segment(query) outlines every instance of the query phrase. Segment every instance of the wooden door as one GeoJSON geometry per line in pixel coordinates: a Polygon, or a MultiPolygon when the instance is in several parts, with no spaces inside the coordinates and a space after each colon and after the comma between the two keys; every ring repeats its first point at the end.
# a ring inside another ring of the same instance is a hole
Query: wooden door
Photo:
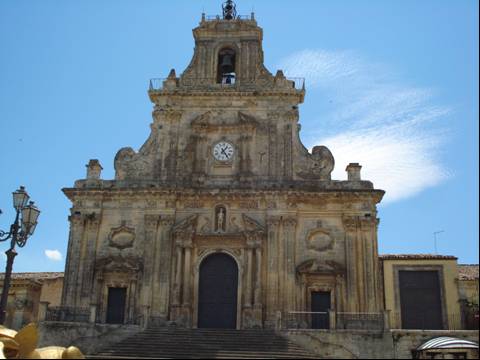
{"type": "Polygon", "coordinates": [[[200,267],[199,286],[198,328],[218,328],[235,329],[237,321],[237,299],[238,277],[238,268],[234,259],[228,255],[224,254],[215,254],[207,257],[202,263],[200,267]]]}
{"type": "Polygon", "coordinates": [[[112,324],[123,324],[124,320],[126,300],[126,288],[108,288],[107,318],[106,322],[112,324]]]}
{"type": "Polygon", "coordinates": [[[311,311],[318,314],[312,314],[311,324],[313,329],[329,329],[329,311],[331,307],[331,301],[330,292],[317,291],[319,292],[311,292],[311,311]]]}

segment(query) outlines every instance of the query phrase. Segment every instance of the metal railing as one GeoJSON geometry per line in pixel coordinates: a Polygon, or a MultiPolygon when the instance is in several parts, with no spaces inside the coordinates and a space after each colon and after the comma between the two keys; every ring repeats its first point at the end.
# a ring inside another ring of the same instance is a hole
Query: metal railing
{"type": "Polygon", "coordinates": [[[392,312],[390,315],[390,322],[392,328],[411,330],[458,330],[467,329],[467,325],[461,314],[449,314],[445,315],[439,314],[425,313],[417,314],[414,316],[402,316],[402,314],[398,312],[392,312]]]}
{"type": "Polygon", "coordinates": [[[68,307],[48,307],[46,314],[45,321],[55,321],[76,322],[88,322],[90,317],[90,308],[68,307]]]}
{"type": "Polygon", "coordinates": [[[253,16],[251,15],[236,15],[235,18],[236,19],[230,20],[223,19],[222,15],[206,15],[204,19],[208,21],[219,20],[231,21],[238,20],[254,20],[253,16]]]}
{"type": "Polygon", "coordinates": [[[333,311],[323,312],[290,311],[287,315],[283,326],[288,329],[339,329],[362,330],[385,330],[384,316],[384,312],[366,313],[336,312],[333,311]]]}
{"type": "MultiPolygon", "coordinates": [[[[250,78],[245,78],[235,77],[230,79],[230,82],[226,81],[217,82],[218,78],[180,78],[174,79],[181,88],[198,88],[202,90],[209,90],[214,91],[223,88],[228,88],[233,89],[258,85],[264,86],[270,84],[272,88],[276,88],[272,79],[264,80],[265,79],[258,80],[250,78]]],[[[165,82],[171,79],[165,78],[151,78],[149,84],[149,91],[160,91],[165,89],[165,82]]],[[[291,88],[295,90],[304,90],[305,80],[304,78],[296,77],[286,77],[285,79],[291,82],[291,88]]]]}

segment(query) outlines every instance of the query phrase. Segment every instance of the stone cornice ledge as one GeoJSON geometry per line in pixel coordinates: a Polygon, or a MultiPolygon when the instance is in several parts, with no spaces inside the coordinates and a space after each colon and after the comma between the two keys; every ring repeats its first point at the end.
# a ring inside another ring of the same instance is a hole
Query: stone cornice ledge
{"type": "Polygon", "coordinates": [[[172,188],[155,187],[147,188],[120,188],[112,187],[110,188],[63,188],[62,190],[67,197],[72,201],[78,196],[106,197],[119,196],[125,197],[146,196],[165,196],[186,198],[191,197],[214,196],[228,198],[247,198],[256,197],[261,198],[271,196],[284,196],[300,200],[305,199],[310,201],[314,198],[319,199],[343,200],[355,198],[360,199],[373,199],[375,203],[379,203],[385,194],[385,191],[376,189],[326,189],[313,191],[303,190],[277,189],[210,189],[172,188]]]}

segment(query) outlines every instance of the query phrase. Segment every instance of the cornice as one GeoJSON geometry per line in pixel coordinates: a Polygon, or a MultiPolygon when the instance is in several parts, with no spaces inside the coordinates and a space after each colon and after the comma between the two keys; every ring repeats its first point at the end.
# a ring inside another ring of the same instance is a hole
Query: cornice
{"type": "Polygon", "coordinates": [[[376,203],[380,202],[385,192],[383,190],[371,189],[357,189],[353,190],[343,189],[323,189],[318,191],[278,189],[219,189],[157,188],[92,188],[63,188],[62,190],[67,197],[72,201],[77,197],[94,197],[104,199],[110,197],[115,197],[119,196],[124,197],[159,197],[184,198],[186,199],[202,197],[231,198],[265,198],[271,196],[277,196],[289,198],[294,198],[299,201],[305,199],[310,201],[314,198],[319,199],[341,200],[362,199],[373,199],[376,203]]]}

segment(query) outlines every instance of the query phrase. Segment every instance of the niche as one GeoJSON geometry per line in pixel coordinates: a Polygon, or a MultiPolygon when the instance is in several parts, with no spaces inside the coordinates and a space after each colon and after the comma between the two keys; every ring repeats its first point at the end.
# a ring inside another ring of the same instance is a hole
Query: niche
{"type": "Polygon", "coordinates": [[[227,215],[225,206],[221,205],[219,205],[215,207],[215,232],[223,233],[226,232],[226,215],[227,215]]]}

